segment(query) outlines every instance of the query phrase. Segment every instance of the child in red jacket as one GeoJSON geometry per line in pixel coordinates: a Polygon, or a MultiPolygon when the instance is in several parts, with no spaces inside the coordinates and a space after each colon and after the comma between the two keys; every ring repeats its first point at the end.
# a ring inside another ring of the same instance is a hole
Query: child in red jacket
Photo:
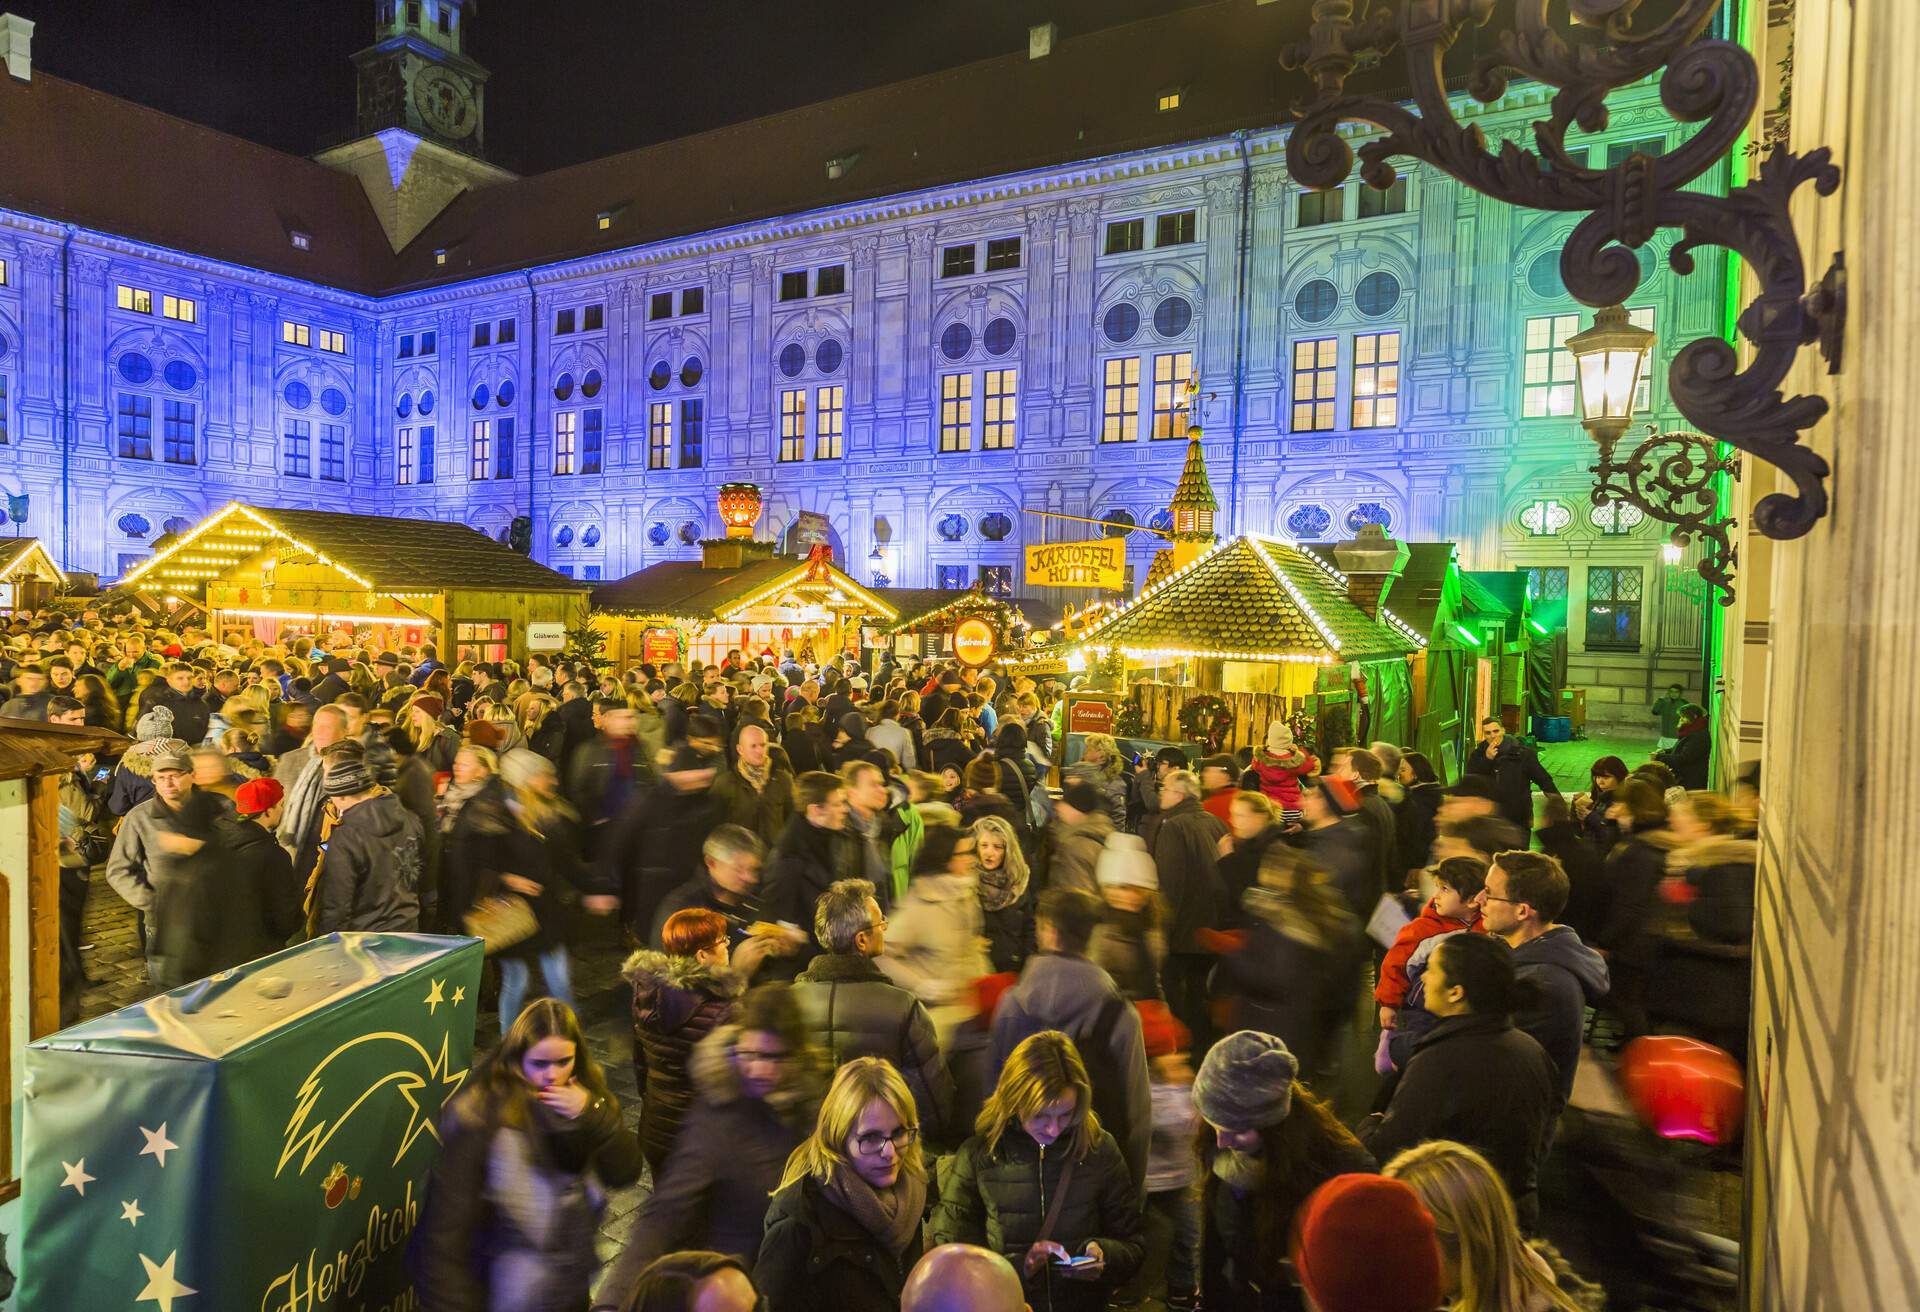
{"type": "Polygon", "coordinates": [[[1401,929],[1383,959],[1375,994],[1382,1030],[1397,1028],[1397,1013],[1407,1001],[1410,982],[1407,963],[1422,943],[1435,936],[1459,931],[1484,932],[1479,913],[1472,904],[1483,887],[1488,866],[1478,856],[1455,856],[1443,860],[1433,869],[1438,891],[1420,914],[1401,929]]]}
{"type": "Polygon", "coordinates": [[[1301,778],[1319,771],[1319,761],[1296,745],[1292,732],[1284,722],[1276,719],[1268,727],[1265,748],[1252,759],[1251,771],[1258,776],[1260,790],[1280,807],[1285,823],[1298,825],[1300,818],[1301,778]]]}

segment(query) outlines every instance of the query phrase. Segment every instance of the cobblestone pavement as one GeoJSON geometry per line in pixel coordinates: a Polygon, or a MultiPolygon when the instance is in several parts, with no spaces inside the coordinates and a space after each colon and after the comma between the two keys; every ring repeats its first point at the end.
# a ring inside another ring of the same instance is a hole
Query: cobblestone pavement
{"type": "Polygon", "coordinates": [[[1561,743],[1542,743],[1537,746],[1541,762],[1568,796],[1589,786],[1591,762],[1605,755],[1618,755],[1630,769],[1647,761],[1655,748],[1656,740],[1653,735],[1623,735],[1618,734],[1588,737],[1561,743]]]}

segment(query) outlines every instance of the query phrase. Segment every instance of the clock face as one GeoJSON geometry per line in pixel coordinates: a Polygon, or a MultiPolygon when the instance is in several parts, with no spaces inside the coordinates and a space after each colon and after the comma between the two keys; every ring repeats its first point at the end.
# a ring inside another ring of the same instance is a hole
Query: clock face
{"type": "Polygon", "coordinates": [[[415,74],[412,87],[414,106],[424,121],[434,132],[457,141],[472,135],[478,127],[478,115],[473,93],[466,83],[454,75],[439,67],[425,67],[415,74]]]}

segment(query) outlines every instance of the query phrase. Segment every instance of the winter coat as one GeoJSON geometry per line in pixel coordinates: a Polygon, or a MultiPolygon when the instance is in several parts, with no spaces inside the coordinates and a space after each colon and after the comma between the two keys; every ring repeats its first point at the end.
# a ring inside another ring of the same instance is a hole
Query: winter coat
{"type": "Polygon", "coordinates": [[[953,1100],[953,1083],[940,1053],[933,1023],[924,1005],[914,994],[892,983],[871,959],[856,954],[822,953],[793,981],[792,989],[813,1042],[826,1052],[834,1068],[859,1057],[874,1056],[890,1061],[901,1073],[914,1097],[925,1136],[939,1143],[947,1133],[953,1100]]]}
{"type": "Polygon", "coordinates": [[[1370,848],[1371,834],[1357,819],[1345,818],[1319,828],[1305,830],[1298,837],[1299,846],[1328,872],[1329,882],[1342,894],[1350,911],[1364,923],[1369,920],[1383,890],[1378,883],[1378,867],[1370,848]]]}
{"type": "Polygon", "coordinates": [[[1320,1074],[1332,1055],[1332,1039],[1350,1014],[1366,944],[1357,919],[1343,923],[1331,941],[1316,942],[1282,931],[1287,921],[1277,895],[1257,889],[1248,894],[1247,935],[1241,948],[1221,957],[1214,978],[1214,990],[1232,998],[1232,1029],[1252,1029],[1279,1037],[1298,1060],[1303,1079],[1320,1074]]]}
{"type": "Polygon", "coordinates": [[[907,770],[919,768],[912,734],[896,719],[882,719],[872,725],[867,732],[868,740],[874,748],[890,752],[901,768],[907,770]]]}
{"type": "Polygon", "coordinates": [[[1405,797],[1396,809],[1396,883],[1404,878],[1408,871],[1425,868],[1430,862],[1432,846],[1437,833],[1436,813],[1445,794],[1439,783],[1416,783],[1406,790],[1405,797]]]}
{"type": "Polygon", "coordinates": [[[350,808],[331,828],[315,896],[315,932],[352,931],[416,932],[419,927],[418,891],[423,857],[423,835],[419,821],[403,807],[398,797],[384,790],[350,808]]]}
{"type": "Polygon", "coordinates": [[[1378,890],[1381,894],[1404,886],[1404,871],[1396,870],[1398,842],[1394,809],[1375,784],[1362,784],[1360,788],[1361,807],[1353,819],[1368,830],[1370,838],[1369,848],[1374,858],[1378,890]]]}
{"type": "Polygon", "coordinates": [[[1114,1136],[1103,1127],[1085,1157],[1071,1163],[1065,1144],[1044,1151],[1018,1124],[1008,1126],[994,1148],[976,1134],[944,1165],[937,1205],[928,1226],[929,1244],[969,1243],[1001,1253],[1025,1279],[1026,1300],[1036,1312],[1101,1312],[1109,1296],[1133,1277],[1145,1255],[1145,1239],[1141,1197],[1114,1136]],[[1099,1281],[1068,1279],[1049,1262],[1025,1277],[1026,1252],[1039,1240],[1047,1210],[1055,1204],[1069,1164],[1074,1170],[1049,1238],[1077,1257],[1089,1243],[1097,1243],[1105,1259],[1105,1272],[1099,1281]]]}
{"type": "Polygon", "coordinates": [[[220,798],[196,792],[181,813],[171,813],[161,821],[161,831],[201,844],[193,853],[158,852],[149,869],[154,898],[149,911],[148,965],[151,982],[162,988],[177,988],[279,949],[302,924],[300,891],[292,883],[289,860],[265,829],[235,816],[220,798]]]}
{"type": "Polygon", "coordinates": [[[1585,934],[1596,934],[1606,921],[1610,900],[1610,889],[1601,857],[1578,826],[1569,821],[1543,825],[1535,832],[1541,850],[1558,860],[1567,876],[1569,888],[1567,903],[1557,922],[1571,925],[1585,934]]]}
{"type": "Polygon", "coordinates": [[[1653,759],[1664,762],[1672,769],[1680,787],[1689,790],[1702,790],[1708,788],[1711,762],[1711,738],[1707,728],[1705,719],[1679,726],[1677,740],[1673,747],[1653,754],[1653,759]]]}
{"type": "Polygon", "coordinates": [[[578,1117],[569,1121],[532,1102],[527,1127],[503,1126],[487,1114],[479,1082],[472,1082],[449,1103],[440,1120],[441,1150],[426,1192],[424,1212],[409,1250],[409,1265],[425,1312],[574,1312],[586,1304],[596,1262],[595,1239],[607,1188],[624,1186],[638,1178],[642,1163],[634,1135],[623,1127],[619,1105],[611,1096],[597,1099],[578,1117]]]}
{"type": "Polygon", "coordinates": [[[1280,825],[1268,826],[1250,840],[1233,839],[1230,850],[1216,860],[1221,883],[1221,900],[1220,929],[1242,928],[1246,923],[1242,902],[1247,891],[1257,885],[1260,866],[1268,850],[1274,843],[1284,841],[1287,833],[1280,825]]]}
{"type": "Polygon", "coordinates": [[[1540,993],[1532,1006],[1516,1014],[1513,1022],[1541,1045],[1557,1069],[1557,1106],[1563,1106],[1570,1095],[1579,1060],[1584,1026],[1584,1010],[1606,996],[1611,986],[1608,962],[1583,942],[1572,927],[1555,925],[1538,937],[1514,949],[1512,958],[1517,978],[1531,982],[1540,993]]]}
{"type": "Polygon", "coordinates": [[[1092,1085],[1094,1109],[1118,1143],[1137,1187],[1143,1188],[1152,1127],[1151,1095],[1140,1018],[1105,971],[1083,956],[1046,953],[1029,958],[1018,982],[1003,995],[993,1019],[991,1077],[995,1082],[1010,1053],[1025,1038],[1045,1030],[1060,1030],[1073,1040],[1087,1066],[1092,1085]]]}
{"type": "Polygon", "coordinates": [[[769,847],[776,843],[794,812],[794,776],[791,770],[769,759],[766,787],[756,790],[736,766],[716,774],[711,794],[726,823],[738,825],[753,833],[769,847]]]}
{"type": "Polygon", "coordinates": [[[738,1257],[751,1268],[760,1249],[769,1199],[781,1177],[787,1159],[813,1129],[827,1077],[817,1053],[790,1054],[779,1086],[765,1100],[744,1095],[731,1058],[739,1027],[729,1024],[720,1026],[694,1047],[687,1066],[695,1098],[672,1150],[645,1203],[634,1213],[627,1245],[602,1283],[599,1305],[618,1306],[649,1263],[665,1253],[686,1250],[717,1251],[738,1257]]]}
{"type": "Polygon", "coordinates": [[[1727,836],[1713,836],[1674,850],[1669,857],[1669,871],[1683,879],[1697,894],[1687,907],[1688,925],[1699,938],[1721,944],[1750,944],[1754,924],[1757,846],[1754,840],[1727,836]]]}
{"type": "Polygon", "coordinates": [[[196,690],[180,694],[162,679],[156,679],[139,700],[135,721],[155,707],[164,707],[172,714],[173,724],[171,736],[194,746],[205,742],[213,710],[196,690]]]}
{"type": "Polygon", "coordinates": [[[1065,782],[1086,781],[1101,792],[1105,804],[1106,814],[1116,831],[1125,827],[1128,796],[1127,780],[1123,774],[1110,775],[1101,767],[1082,762],[1068,767],[1062,773],[1065,782]]]}
{"type": "Polygon", "coordinates": [[[711,910],[727,920],[730,947],[736,951],[748,937],[750,926],[764,919],[758,897],[751,893],[736,902],[723,897],[705,869],[661,900],[646,942],[656,951],[663,949],[663,934],[666,921],[679,911],[690,909],[711,910]]]}
{"type": "Polygon", "coordinates": [[[1621,831],[1618,823],[1608,817],[1607,813],[1614,799],[1615,790],[1597,790],[1589,795],[1583,794],[1576,797],[1576,810],[1579,804],[1579,796],[1587,797],[1587,810],[1580,820],[1582,832],[1598,855],[1604,858],[1620,837],[1621,831]]]}
{"type": "MultiPolygon", "coordinates": [[[[933,727],[925,732],[924,743],[931,771],[937,773],[949,766],[962,773],[976,751],[971,744],[962,740],[954,730],[933,727]]],[[[923,708],[928,725],[937,723],[937,718],[923,708]]]]}
{"type": "Polygon", "coordinates": [[[1644,966],[1653,959],[1658,886],[1667,873],[1667,858],[1675,843],[1664,827],[1626,832],[1605,861],[1605,877],[1609,894],[1606,914],[1593,940],[1593,945],[1628,963],[1644,966]]]}
{"type": "Polygon", "coordinates": [[[808,935],[808,941],[795,956],[770,959],[762,969],[761,979],[792,979],[820,950],[811,938],[818,898],[837,880],[860,875],[860,854],[845,832],[814,827],[803,811],[791,817],[770,857],[761,888],[762,907],[768,920],[796,926],[808,935]]]}
{"type": "Polygon", "coordinates": [[[877,964],[891,981],[917,995],[929,1008],[967,1002],[972,981],[991,972],[991,964],[981,945],[985,931],[976,882],[971,876],[944,874],[922,874],[908,885],[906,895],[891,909],[883,954],[877,964]]]}
{"type": "Polygon", "coordinates": [[[1096,868],[1107,838],[1114,832],[1114,826],[1107,814],[1096,812],[1073,824],[1057,823],[1048,827],[1047,839],[1049,852],[1046,877],[1048,888],[1074,888],[1099,896],[1096,868]]]}
{"type": "Polygon", "coordinates": [[[1174,807],[1160,812],[1160,821],[1148,843],[1156,865],[1161,895],[1172,912],[1167,930],[1170,952],[1191,953],[1200,951],[1193,937],[1198,929],[1218,927],[1222,908],[1217,852],[1218,840],[1228,832],[1224,824],[1203,810],[1198,800],[1183,797],[1174,807]]]}
{"type": "Polygon", "coordinates": [[[629,804],[624,814],[614,822],[598,848],[602,887],[620,894],[625,921],[637,939],[651,927],[659,903],[666,895],[704,868],[701,846],[722,820],[722,809],[710,789],[685,792],[664,780],[639,793],[629,804]]]}
{"type": "Polygon", "coordinates": [[[106,864],[105,876],[110,886],[137,911],[148,912],[154,901],[153,869],[164,857],[158,835],[173,827],[173,812],[155,795],[126,813],[116,832],[106,864]]]}
{"type": "Polygon", "coordinates": [[[809,1175],[775,1193],[768,1208],[766,1232],[753,1271],[754,1286],[764,1296],[766,1312],[897,1312],[905,1279],[924,1251],[923,1232],[918,1229],[902,1253],[897,1256],[852,1216],[826,1197],[820,1185],[809,1175]]]}
{"type": "Polygon", "coordinates": [[[1151,903],[1137,911],[1124,911],[1111,906],[1107,907],[1089,942],[1088,957],[1111,977],[1119,991],[1130,1001],[1164,1000],[1161,975],[1167,953],[1167,938],[1160,916],[1151,903]]]}
{"type": "MultiPolygon", "coordinates": [[[[1304,1297],[1293,1281],[1288,1259],[1297,1211],[1263,1222],[1256,1197],[1243,1196],[1218,1178],[1208,1174],[1202,1182],[1201,1292],[1204,1306],[1212,1312],[1304,1312],[1304,1297]]],[[[1345,1134],[1321,1147],[1294,1192],[1302,1201],[1327,1179],[1350,1173],[1373,1174],[1378,1168],[1374,1157],[1358,1142],[1345,1134]]]]}
{"type": "Polygon", "coordinates": [[[1413,1055],[1383,1116],[1363,1124],[1358,1136],[1378,1160],[1387,1161],[1404,1149],[1434,1138],[1456,1141],[1479,1150],[1500,1173],[1523,1216],[1537,1208],[1536,1185],[1538,1163],[1546,1145],[1549,1128],[1559,1109],[1555,1065],[1538,1042],[1500,1015],[1459,1015],[1443,1018],[1414,1046],[1413,1055]]]}
{"type": "Polygon", "coordinates": [[[1485,776],[1491,780],[1501,812],[1526,833],[1533,828],[1533,806],[1530,786],[1537,785],[1543,793],[1559,795],[1557,784],[1541,764],[1535,750],[1513,737],[1503,737],[1493,760],[1487,758],[1484,740],[1477,743],[1464,765],[1464,773],[1485,776]]]}
{"type": "MultiPolygon", "coordinates": [[[[644,736],[637,736],[617,748],[605,737],[594,737],[576,749],[565,768],[565,794],[584,823],[590,826],[604,822],[617,822],[638,796],[646,793],[655,782],[654,757],[644,736]]],[[[659,718],[642,715],[640,723],[658,725],[659,718]]]]}
{"type": "Polygon", "coordinates": [[[125,753],[114,771],[107,804],[109,812],[118,817],[130,816],[134,808],[156,796],[152,778],[152,756],[137,746],[125,753]]]}
{"type": "Polygon", "coordinates": [[[632,989],[634,1063],[643,1095],[639,1132],[641,1150],[657,1180],[694,1099],[689,1064],[694,1046],[732,1017],[745,983],[728,969],[714,970],[691,956],[674,956],[643,949],[630,956],[622,970],[632,989]]]}
{"type": "Polygon", "coordinates": [[[998,910],[983,910],[983,929],[989,944],[989,956],[993,973],[1018,973],[1027,959],[1035,953],[1035,889],[1031,879],[1019,898],[998,910]]]}
{"type": "Polygon", "coordinates": [[[1319,761],[1296,745],[1285,754],[1277,755],[1263,747],[1254,755],[1250,769],[1257,776],[1260,791],[1284,810],[1297,813],[1300,809],[1301,777],[1319,772],[1319,761]]]}
{"type": "Polygon", "coordinates": [[[1481,931],[1480,915],[1474,911],[1467,922],[1441,916],[1436,909],[1435,901],[1430,900],[1417,917],[1401,928],[1382,961],[1374,993],[1375,1001],[1384,1006],[1398,1008],[1406,1004],[1408,984],[1407,961],[1426,939],[1464,929],[1481,931]]]}
{"type": "MultiPolygon", "coordinates": [[[[970,828],[981,819],[988,816],[995,816],[1006,821],[1013,830],[1024,852],[1031,852],[1034,847],[1034,837],[1028,817],[1009,796],[997,791],[964,790],[954,798],[954,805],[959,815],[961,827],[970,828]]],[[[1054,826],[1049,826],[1048,832],[1050,837],[1054,826]]]]}

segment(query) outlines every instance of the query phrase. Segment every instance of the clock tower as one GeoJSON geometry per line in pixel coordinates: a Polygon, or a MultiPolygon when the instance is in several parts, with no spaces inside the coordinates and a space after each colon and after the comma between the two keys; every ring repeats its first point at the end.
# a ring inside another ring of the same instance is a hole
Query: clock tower
{"type": "Polygon", "coordinates": [[[475,8],[474,0],[375,0],[375,43],[353,55],[357,71],[357,139],[316,156],[321,163],[353,173],[362,183],[395,251],[402,249],[463,190],[510,180],[514,175],[484,161],[484,88],[488,71],[465,55],[466,28],[475,8]]]}

